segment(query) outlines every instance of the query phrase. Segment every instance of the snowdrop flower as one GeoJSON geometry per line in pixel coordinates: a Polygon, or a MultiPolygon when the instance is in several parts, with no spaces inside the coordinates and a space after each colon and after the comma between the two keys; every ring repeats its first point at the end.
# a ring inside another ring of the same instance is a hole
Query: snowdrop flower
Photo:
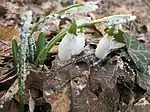
{"type": "Polygon", "coordinates": [[[106,34],[99,42],[96,49],[95,53],[96,57],[101,58],[99,59],[103,59],[108,53],[110,49],[110,47],[112,43],[112,39],[108,38],[108,34],[106,34]]]}
{"type": "Polygon", "coordinates": [[[72,55],[77,55],[81,53],[83,51],[85,43],[84,33],[78,33],[75,35],[76,34],[67,33],[62,40],[59,45],[58,51],[58,55],[60,60],[65,61],[71,58],[72,55]]]}
{"type": "Polygon", "coordinates": [[[107,33],[99,42],[96,49],[95,54],[97,58],[102,59],[109,54],[112,50],[120,48],[125,46],[125,44],[123,43],[121,43],[113,40],[115,39],[113,37],[108,35],[107,33]]]}

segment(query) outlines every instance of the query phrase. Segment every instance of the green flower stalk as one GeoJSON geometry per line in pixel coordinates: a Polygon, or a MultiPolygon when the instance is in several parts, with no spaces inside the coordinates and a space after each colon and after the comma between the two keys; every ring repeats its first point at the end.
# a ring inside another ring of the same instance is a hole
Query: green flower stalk
{"type": "MultiPolygon", "coordinates": [[[[113,25],[121,24],[131,21],[135,20],[136,17],[131,15],[115,15],[113,16],[105,17],[101,19],[88,21],[89,22],[84,22],[84,23],[77,26],[78,30],[79,29],[90,26],[97,24],[106,23],[108,23],[109,26],[110,24],[113,25]]],[[[53,38],[52,40],[47,43],[47,44],[42,50],[36,60],[36,65],[43,64],[44,60],[44,58],[45,60],[48,53],[51,49],[56,43],[57,42],[61,40],[65,35],[67,33],[68,29],[67,29],[63,31],[58,34],[54,37],[53,38]]]]}

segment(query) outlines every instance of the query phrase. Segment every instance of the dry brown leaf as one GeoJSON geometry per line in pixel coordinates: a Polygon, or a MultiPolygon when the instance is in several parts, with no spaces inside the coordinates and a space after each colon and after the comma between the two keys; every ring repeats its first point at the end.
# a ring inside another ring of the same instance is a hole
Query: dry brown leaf
{"type": "Polygon", "coordinates": [[[45,100],[50,104],[51,104],[52,110],[52,112],[69,112],[70,108],[70,101],[68,93],[68,87],[65,87],[61,92],[57,93],[52,93],[54,94],[48,93],[46,90],[44,93],[45,100]]]}
{"type": "Polygon", "coordinates": [[[43,10],[39,7],[32,4],[32,5],[29,6],[30,10],[32,11],[37,15],[44,15],[45,14],[43,10]]]}
{"type": "Polygon", "coordinates": [[[4,4],[6,1],[7,0],[0,0],[0,4],[4,4]]]}
{"type": "Polygon", "coordinates": [[[9,41],[11,41],[14,36],[15,36],[17,41],[19,41],[19,29],[14,27],[9,27],[0,25],[0,40],[9,41]]]}
{"type": "Polygon", "coordinates": [[[118,14],[132,14],[132,10],[130,10],[123,6],[124,7],[119,7],[115,8],[114,12],[118,14]]]}
{"type": "Polygon", "coordinates": [[[35,105],[35,101],[33,99],[31,95],[30,90],[29,89],[29,97],[30,95],[29,100],[29,108],[30,112],[34,112],[35,105]]]}
{"type": "Polygon", "coordinates": [[[76,2],[80,4],[80,3],[84,3],[86,1],[82,0],[76,0],[76,2]]]}
{"type": "Polygon", "coordinates": [[[19,10],[20,8],[18,4],[17,3],[15,4],[11,2],[6,2],[6,8],[12,13],[19,14],[19,10]]]}
{"type": "Polygon", "coordinates": [[[8,10],[4,7],[0,5],[0,15],[2,15],[6,13],[7,11],[8,10]]]}
{"type": "Polygon", "coordinates": [[[17,78],[11,86],[6,93],[6,94],[3,95],[0,100],[0,104],[2,105],[7,101],[13,98],[13,97],[18,91],[18,80],[17,78]]]}

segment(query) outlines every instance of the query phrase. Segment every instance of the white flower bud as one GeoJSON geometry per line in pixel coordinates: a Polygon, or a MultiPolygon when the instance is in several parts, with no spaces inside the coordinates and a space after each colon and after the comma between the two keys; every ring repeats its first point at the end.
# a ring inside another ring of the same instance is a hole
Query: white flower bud
{"type": "Polygon", "coordinates": [[[100,58],[101,59],[102,59],[109,53],[110,47],[111,46],[113,42],[111,38],[108,38],[108,34],[106,34],[99,42],[96,49],[95,53],[96,57],[100,58]]]}
{"type": "Polygon", "coordinates": [[[126,45],[123,43],[119,43],[121,42],[114,41],[113,37],[110,37],[107,33],[99,42],[96,49],[95,54],[97,58],[102,59],[110,53],[111,51],[112,50],[124,47],[126,45]]]}
{"type": "Polygon", "coordinates": [[[84,33],[80,33],[78,34],[76,35],[78,36],[74,36],[74,39],[72,45],[73,46],[72,49],[72,55],[76,55],[80,54],[83,50],[85,45],[85,42],[84,33]]]}
{"type": "Polygon", "coordinates": [[[75,34],[67,33],[60,43],[59,45],[58,54],[60,60],[65,61],[71,58],[72,55],[77,55],[81,53],[84,48],[85,42],[84,34],[80,33],[76,35],[75,34]]]}

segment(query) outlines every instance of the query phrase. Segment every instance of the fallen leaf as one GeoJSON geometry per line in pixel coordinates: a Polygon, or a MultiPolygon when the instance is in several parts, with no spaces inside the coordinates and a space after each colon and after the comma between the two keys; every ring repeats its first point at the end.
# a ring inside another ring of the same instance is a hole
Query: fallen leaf
{"type": "Polygon", "coordinates": [[[116,10],[113,9],[115,13],[120,14],[132,14],[132,10],[127,9],[124,5],[123,7],[118,7],[114,9],[116,10]]]}
{"type": "Polygon", "coordinates": [[[4,7],[0,5],[0,15],[4,15],[7,11],[8,10],[4,7]]]}
{"type": "Polygon", "coordinates": [[[15,39],[19,41],[19,29],[14,27],[9,27],[0,25],[0,40],[9,41],[11,41],[14,36],[17,38],[15,39]]]}
{"type": "Polygon", "coordinates": [[[12,99],[14,95],[18,92],[18,80],[17,78],[11,86],[6,93],[6,94],[3,95],[0,100],[0,105],[2,105],[7,101],[12,99]]]}
{"type": "Polygon", "coordinates": [[[68,94],[68,87],[65,87],[61,92],[57,93],[48,93],[46,90],[44,93],[45,100],[50,104],[51,104],[52,108],[52,112],[69,112],[70,108],[70,102],[71,104],[68,94]]]}
{"type": "Polygon", "coordinates": [[[32,97],[30,91],[29,92],[29,108],[30,112],[34,112],[35,104],[35,102],[32,97]]]}

